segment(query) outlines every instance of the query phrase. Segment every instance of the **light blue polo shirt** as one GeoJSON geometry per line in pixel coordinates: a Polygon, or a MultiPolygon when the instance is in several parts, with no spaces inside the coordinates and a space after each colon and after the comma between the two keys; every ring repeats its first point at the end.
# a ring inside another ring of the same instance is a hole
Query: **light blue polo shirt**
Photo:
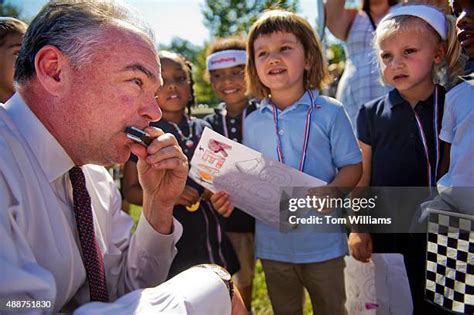
{"type": "Polygon", "coordinates": [[[446,98],[441,131],[439,136],[441,140],[451,144],[449,170],[437,183],[438,191],[443,200],[454,206],[461,212],[474,215],[473,195],[474,187],[474,165],[472,161],[474,154],[474,109],[472,102],[474,98],[474,72],[469,77],[465,77],[466,81],[456,86],[447,93],[446,98]]]}
{"type": "MultiPolygon", "coordinates": [[[[333,180],[339,168],[361,162],[361,154],[348,117],[341,103],[331,98],[324,96],[316,96],[316,102],[317,106],[312,113],[309,139],[304,172],[329,183],[333,180]]],[[[256,254],[258,258],[295,263],[307,263],[324,261],[347,254],[347,242],[345,233],[320,233],[305,229],[303,233],[297,229],[284,233],[257,220],[256,225],[256,254]]],[[[307,113],[310,106],[310,98],[307,91],[300,99],[283,111],[278,110],[280,140],[285,164],[297,169],[299,165],[304,136],[307,113]]],[[[244,126],[243,143],[270,158],[278,160],[277,148],[278,144],[273,113],[273,108],[267,99],[263,99],[261,107],[245,118],[244,126]]],[[[318,95],[317,90],[313,90],[313,95],[318,95]]]]}
{"type": "Polygon", "coordinates": [[[451,144],[449,171],[442,177],[438,180],[438,185],[445,187],[459,187],[474,186],[474,167],[472,162],[472,158],[474,154],[474,108],[471,103],[474,97],[474,73],[473,78],[462,83],[453,88],[447,93],[446,98],[441,130],[439,138],[444,141],[451,144]]]}

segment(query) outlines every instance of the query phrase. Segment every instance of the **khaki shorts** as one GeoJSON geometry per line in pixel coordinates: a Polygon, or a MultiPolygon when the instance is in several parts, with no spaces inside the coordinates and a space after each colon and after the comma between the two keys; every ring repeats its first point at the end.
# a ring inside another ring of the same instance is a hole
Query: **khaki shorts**
{"type": "Polygon", "coordinates": [[[233,280],[237,287],[244,288],[252,285],[254,276],[255,268],[254,236],[254,233],[248,233],[226,232],[227,235],[231,242],[239,260],[240,266],[240,270],[233,275],[233,280]]]}
{"type": "Polygon", "coordinates": [[[275,315],[303,314],[303,308],[304,288],[306,288],[310,296],[314,314],[322,315],[347,315],[345,304],[346,300],[344,278],[344,270],[345,266],[344,257],[340,257],[326,261],[314,263],[305,263],[297,264],[261,259],[262,264],[266,279],[267,288],[273,311],[275,315]]]}

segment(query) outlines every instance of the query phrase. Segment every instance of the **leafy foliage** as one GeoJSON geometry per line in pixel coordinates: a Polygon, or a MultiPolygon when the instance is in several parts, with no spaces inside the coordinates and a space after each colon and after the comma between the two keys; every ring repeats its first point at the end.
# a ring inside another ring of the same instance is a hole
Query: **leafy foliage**
{"type": "Polygon", "coordinates": [[[221,38],[236,35],[241,35],[246,33],[259,14],[265,10],[271,8],[283,8],[294,12],[297,10],[298,0],[248,0],[244,1],[240,0],[206,0],[202,10],[204,18],[204,24],[209,30],[212,37],[221,38]]]}
{"type": "Polygon", "coordinates": [[[20,17],[20,10],[16,7],[10,4],[6,4],[0,3],[0,16],[6,16],[18,18],[20,17]]]}

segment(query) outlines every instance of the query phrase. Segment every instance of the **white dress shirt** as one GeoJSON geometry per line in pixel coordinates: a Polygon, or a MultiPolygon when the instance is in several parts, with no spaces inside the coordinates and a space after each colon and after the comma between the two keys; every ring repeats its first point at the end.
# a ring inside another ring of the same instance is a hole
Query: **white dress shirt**
{"type": "MultiPolygon", "coordinates": [[[[15,95],[0,108],[0,300],[40,300],[51,301],[52,307],[49,312],[70,311],[90,301],[86,274],[81,257],[80,246],[73,210],[72,189],[68,174],[73,162],[61,146],[23,101],[19,94],[15,95]]],[[[164,281],[176,252],[175,245],[182,233],[182,226],[175,219],[173,234],[163,235],[156,232],[142,215],[135,233],[131,234],[133,220],[120,209],[121,199],[112,179],[103,166],[85,165],[83,169],[86,179],[86,185],[91,198],[96,238],[103,256],[109,295],[112,302],[131,290],[156,286],[164,281]]],[[[92,303],[90,307],[95,308],[102,313],[123,313],[112,303],[92,303]]],[[[135,300],[135,305],[152,305],[157,302],[156,296],[165,297],[175,293],[160,287],[154,291],[153,302],[135,300]]],[[[191,301],[184,296],[173,296],[179,305],[191,304],[199,309],[199,300],[191,301]]],[[[144,290],[132,292],[126,299],[143,299],[144,290]]],[[[224,305],[230,307],[230,301],[224,305]]],[[[162,306],[160,310],[167,310],[162,306]]]]}

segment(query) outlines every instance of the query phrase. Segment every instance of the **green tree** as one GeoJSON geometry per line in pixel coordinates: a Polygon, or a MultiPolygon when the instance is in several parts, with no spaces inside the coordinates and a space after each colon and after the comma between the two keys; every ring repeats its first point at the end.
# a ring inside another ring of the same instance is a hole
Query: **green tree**
{"type": "Polygon", "coordinates": [[[16,7],[12,5],[8,4],[4,4],[3,1],[0,1],[1,2],[0,5],[0,16],[6,16],[18,18],[20,17],[20,10],[16,7]]]}
{"type": "Polygon", "coordinates": [[[195,91],[197,98],[198,104],[206,104],[212,107],[217,105],[219,101],[218,101],[217,97],[212,89],[211,85],[205,80],[206,64],[206,55],[208,44],[206,43],[197,56],[197,62],[196,60],[193,76],[195,83],[195,91]]]}
{"type": "Polygon", "coordinates": [[[338,43],[332,43],[334,44],[330,44],[328,47],[332,52],[332,59],[328,61],[331,63],[338,63],[345,60],[345,53],[342,44],[338,43]]]}
{"type": "Polygon", "coordinates": [[[188,40],[177,37],[173,37],[169,45],[159,44],[159,50],[167,50],[173,52],[178,53],[184,56],[194,64],[196,64],[198,55],[203,47],[201,47],[193,44],[188,40]]]}
{"type": "Polygon", "coordinates": [[[204,24],[209,30],[211,36],[219,38],[246,33],[258,15],[266,9],[271,8],[280,8],[287,9],[294,12],[297,10],[298,0],[217,0],[206,0],[205,4],[202,8],[202,12],[204,17],[204,24]]]}

